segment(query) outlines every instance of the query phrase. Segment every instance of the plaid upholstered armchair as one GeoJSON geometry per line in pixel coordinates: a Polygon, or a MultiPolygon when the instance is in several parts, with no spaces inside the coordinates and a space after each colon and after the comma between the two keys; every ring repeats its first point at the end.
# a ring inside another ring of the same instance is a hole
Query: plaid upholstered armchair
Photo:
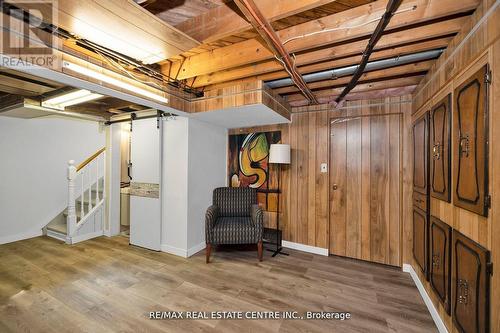
{"type": "Polygon", "coordinates": [[[208,208],[206,214],[206,262],[209,263],[210,256],[212,245],[231,244],[258,244],[258,259],[262,261],[263,216],[262,210],[257,204],[257,194],[255,189],[249,188],[226,188],[216,188],[213,192],[213,205],[208,208]]]}

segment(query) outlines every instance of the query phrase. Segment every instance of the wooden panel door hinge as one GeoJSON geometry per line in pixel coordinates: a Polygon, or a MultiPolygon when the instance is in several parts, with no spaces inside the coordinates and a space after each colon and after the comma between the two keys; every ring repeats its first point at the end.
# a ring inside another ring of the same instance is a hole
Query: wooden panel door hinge
{"type": "Polygon", "coordinates": [[[493,275],[493,264],[494,263],[490,262],[486,264],[486,273],[489,275],[493,275]]]}
{"type": "Polygon", "coordinates": [[[491,209],[491,195],[486,195],[484,201],[485,207],[489,209],[490,207],[491,209]]]}
{"type": "Polygon", "coordinates": [[[485,76],[485,83],[487,84],[491,84],[491,79],[492,81],[491,74],[491,70],[487,70],[489,71],[486,71],[485,76]]]}

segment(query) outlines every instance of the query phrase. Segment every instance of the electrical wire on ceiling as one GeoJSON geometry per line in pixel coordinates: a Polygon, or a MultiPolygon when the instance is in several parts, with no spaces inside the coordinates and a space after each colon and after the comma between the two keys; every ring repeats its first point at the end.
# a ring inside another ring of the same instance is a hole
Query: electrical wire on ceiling
{"type": "MultiPolygon", "coordinates": [[[[203,96],[203,92],[199,90],[189,86],[185,83],[162,73],[132,58],[82,38],[50,23],[44,22],[37,17],[12,3],[8,3],[4,1],[0,0],[0,12],[8,16],[11,16],[28,24],[35,22],[38,28],[59,38],[66,40],[74,41],[77,46],[84,48],[98,55],[111,65],[133,79],[144,84],[151,85],[164,89],[165,87],[160,84],[140,79],[137,74],[139,73],[167,85],[184,90],[185,92],[193,94],[198,97],[203,96]],[[125,67],[130,66],[132,70],[125,67]]],[[[177,96],[174,92],[169,93],[177,96]]],[[[28,35],[23,37],[30,38],[28,35]]],[[[177,97],[184,98],[182,96],[177,97]]]]}
{"type": "MultiPolygon", "coordinates": [[[[342,30],[346,30],[359,28],[370,24],[381,20],[384,16],[383,15],[379,17],[360,24],[347,26],[343,26],[332,28],[322,30],[304,34],[302,35],[295,36],[287,39],[283,42],[284,45],[294,40],[295,40],[315,35],[342,30]]],[[[394,15],[400,14],[406,12],[413,11],[417,9],[417,5],[415,5],[408,8],[402,9],[394,13],[394,15]]]]}

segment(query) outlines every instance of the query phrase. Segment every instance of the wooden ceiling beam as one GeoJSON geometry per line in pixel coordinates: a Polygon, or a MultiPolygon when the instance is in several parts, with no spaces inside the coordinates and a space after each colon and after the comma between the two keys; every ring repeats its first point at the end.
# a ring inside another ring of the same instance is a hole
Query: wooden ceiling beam
{"type": "MultiPolygon", "coordinates": [[[[283,40],[318,31],[356,24],[357,28],[338,30],[317,34],[294,40],[286,45],[290,52],[297,52],[319,47],[366,37],[370,35],[376,25],[376,19],[385,12],[386,0],[380,0],[367,5],[358,7],[282,30],[278,32],[279,39],[283,40]]],[[[274,57],[273,53],[262,46],[257,39],[251,39],[246,41],[188,57],[183,63],[177,62],[172,64],[172,72],[179,72],[178,79],[184,79],[262,61],[268,60],[274,57]]],[[[448,17],[453,14],[467,12],[475,8],[480,0],[464,0],[460,1],[452,0],[405,0],[401,6],[400,13],[393,17],[387,29],[389,31],[448,17]]],[[[428,30],[431,36],[435,31],[428,30]]]]}
{"type": "MultiPolygon", "coordinates": [[[[421,27],[408,30],[409,33],[405,36],[398,33],[393,39],[391,35],[385,35],[379,43],[379,49],[372,54],[371,60],[376,60],[425,51],[440,48],[445,48],[454,37],[447,37],[430,40],[419,41],[428,37],[427,31],[421,27]],[[396,44],[407,44],[402,46],[393,46],[396,44]],[[384,48],[380,47],[383,43],[384,48]]],[[[337,47],[313,51],[308,53],[300,54],[296,56],[296,64],[300,73],[305,74],[346,66],[357,64],[361,59],[360,53],[364,46],[362,41],[349,44],[344,47],[337,47]]],[[[281,65],[276,60],[271,60],[249,66],[223,71],[197,77],[195,84],[197,88],[241,79],[249,77],[260,80],[266,81],[284,78],[288,76],[287,72],[283,70],[281,65]]],[[[438,30],[445,35],[451,32],[438,30]]],[[[439,22],[440,28],[445,28],[439,22]]],[[[454,28],[459,29],[458,23],[454,28]]]]}
{"type": "MultiPolygon", "coordinates": [[[[175,27],[193,38],[203,43],[209,43],[252,29],[251,24],[236,12],[228,5],[224,5],[210,10],[203,14],[187,20],[177,25],[175,27]]],[[[281,0],[255,0],[255,2],[261,10],[269,22],[272,22],[333,2],[334,0],[303,0],[299,1],[281,0]]]]}
{"type": "MultiPolygon", "coordinates": [[[[429,60],[416,63],[409,64],[383,69],[363,73],[359,81],[365,81],[380,80],[387,77],[412,76],[416,74],[421,75],[429,70],[434,62],[433,60],[429,60]]],[[[347,84],[351,80],[352,76],[347,76],[334,79],[312,82],[308,84],[311,89],[323,89],[334,86],[339,86],[347,84]]],[[[281,94],[299,93],[299,92],[293,85],[272,90],[276,93],[281,94]]]]}
{"type": "Polygon", "coordinates": [[[317,101],[301,75],[297,70],[295,64],[287,50],[285,48],[278,36],[270,24],[264,16],[253,0],[235,0],[235,2],[245,16],[263,39],[267,45],[272,51],[275,57],[280,60],[284,68],[289,74],[291,79],[297,88],[311,103],[317,104],[317,101]]]}

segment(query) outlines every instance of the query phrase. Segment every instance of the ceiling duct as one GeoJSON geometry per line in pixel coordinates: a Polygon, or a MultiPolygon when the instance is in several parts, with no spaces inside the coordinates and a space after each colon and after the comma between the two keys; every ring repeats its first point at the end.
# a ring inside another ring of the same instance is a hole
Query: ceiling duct
{"type": "MultiPolygon", "coordinates": [[[[388,68],[437,58],[440,56],[444,49],[438,49],[436,50],[426,51],[392,58],[374,61],[368,63],[364,71],[365,72],[388,68]]],[[[353,65],[351,66],[343,67],[325,71],[302,75],[305,82],[309,83],[318,81],[335,79],[341,77],[351,75],[355,73],[359,65],[353,65]]],[[[293,85],[293,83],[288,77],[287,79],[283,79],[266,82],[266,85],[271,88],[278,88],[293,85]]]]}

